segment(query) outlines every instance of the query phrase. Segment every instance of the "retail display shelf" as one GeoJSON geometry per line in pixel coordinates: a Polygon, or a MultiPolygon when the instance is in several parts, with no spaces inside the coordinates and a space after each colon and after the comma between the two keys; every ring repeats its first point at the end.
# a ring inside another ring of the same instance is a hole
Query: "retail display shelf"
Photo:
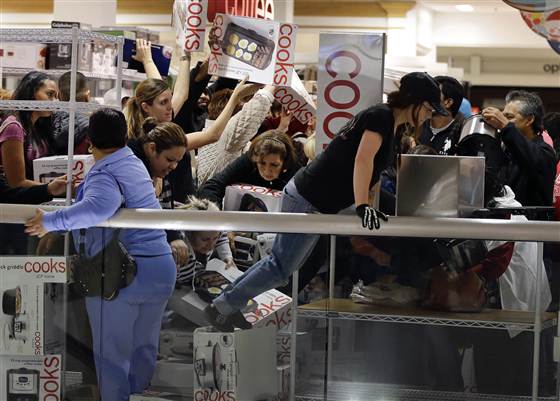
{"type": "MultiPolygon", "coordinates": [[[[393,385],[352,382],[334,382],[329,385],[325,392],[324,382],[310,383],[306,382],[299,385],[296,391],[296,401],[346,401],[350,400],[355,401],[432,401],[436,400],[455,401],[529,401],[533,399],[529,396],[517,396],[471,393],[449,392],[418,389],[407,389],[393,385]]],[[[548,401],[557,400],[557,397],[539,397],[538,401],[548,401]]]]}
{"type": "MultiPolygon", "coordinates": [[[[420,324],[461,327],[497,329],[507,329],[523,331],[534,331],[534,313],[528,312],[487,309],[479,313],[454,313],[435,311],[413,306],[407,307],[395,307],[358,304],[349,299],[325,299],[298,307],[299,317],[361,320],[377,322],[420,324]]],[[[553,313],[543,313],[542,329],[557,325],[557,315],[553,313]]]]}
{"type": "MultiPolygon", "coordinates": [[[[0,42],[26,42],[49,43],[68,43],[72,42],[72,29],[0,29],[0,42]]],[[[92,41],[100,41],[108,43],[121,43],[125,39],[121,36],[108,35],[92,31],[84,30],[79,30],[78,40],[81,42],[92,41]]]]}
{"type": "MultiPolygon", "coordinates": [[[[33,101],[11,100],[0,100],[0,110],[13,110],[36,111],[70,111],[70,102],[54,101],[33,101]]],[[[120,110],[120,107],[116,106],[105,106],[98,103],[90,102],[85,103],[83,102],[76,102],[76,112],[89,113],[103,107],[112,107],[120,110]]]]}
{"type": "MultiPolygon", "coordinates": [[[[71,71],[69,70],[56,70],[58,69],[47,70],[24,68],[0,68],[1,74],[5,76],[22,76],[26,74],[31,71],[41,71],[50,76],[58,77],[64,73],[71,71]]],[[[101,79],[116,80],[118,75],[114,74],[104,74],[95,72],[87,71],[78,71],[86,76],[86,77],[94,79],[101,79]]],[[[127,81],[140,82],[146,79],[147,77],[145,73],[124,73],[123,71],[122,80],[127,81]]]]}

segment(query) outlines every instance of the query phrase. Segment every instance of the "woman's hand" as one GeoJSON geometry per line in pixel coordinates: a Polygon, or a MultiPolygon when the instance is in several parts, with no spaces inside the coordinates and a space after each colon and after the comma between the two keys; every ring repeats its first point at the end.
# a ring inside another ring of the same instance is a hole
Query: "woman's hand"
{"type": "Polygon", "coordinates": [[[288,131],[289,125],[292,119],[293,114],[288,111],[284,109],[282,109],[280,117],[280,122],[278,128],[277,126],[277,130],[283,133],[285,133],[288,131]]]}
{"type": "Polygon", "coordinates": [[[151,51],[151,42],[147,41],[144,39],[136,39],[136,54],[132,56],[133,59],[140,62],[144,64],[151,62],[153,62],[151,51]]]}
{"type": "Polygon", "coordinates": [[[238,103],[248,96],[251,96],[264,86],[261,84],[248,84],[246,83],[249,77],[248,74],[236,87],[233,92],[232,97],[238,103]]]}
{"type": "Polygon", "coordinates": [[[234,258],[229,257],[224,261],[226,265],[225,269],[236,268],[236,265],[233,259],[234,258]]]}
{"type": "Polygon", "coordinates": [[[57,177],[48,183],[47,187],[48,193],[54,197],[61,196],[65,194],[66,193],[67,183],[67,175],[62,175],[64,176],[57,177]]]}
{"type": "Polygon", "coordinates": [[[184,240],[180,239],[171,242],[170,244],[172,251],[173,257],[177,266],[182,266],[187,263],[189,254],[189,250],[184,240]]]}
{"type": "Polygon", "coordinates": [[[43,221],[44,213],[41,209],[37,209],[35,216],[29,219],[25,223],[25,233],[31,236],[37,236],[41,237],[45,235],[48,231],[44,228],[43,221]]]}

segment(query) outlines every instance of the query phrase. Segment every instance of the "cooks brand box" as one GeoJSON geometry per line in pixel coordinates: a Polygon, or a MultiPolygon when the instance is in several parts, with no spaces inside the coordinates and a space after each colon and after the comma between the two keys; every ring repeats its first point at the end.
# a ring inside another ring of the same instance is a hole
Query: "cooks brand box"
{"type": "MultiPolygon", "coordinates": [[[[47,183],[51,181],[55,178],[63,175],[67,173],[68,156],[51,156],[50,157],[38,158],[33,161],[34,180],[43,183],[47,183]]],[[[72,171],[74,178],[78,184],[83,180],[88,172],[95,163],[94,159],[92,155],[75,155],[74,157],[72,171]]]]}

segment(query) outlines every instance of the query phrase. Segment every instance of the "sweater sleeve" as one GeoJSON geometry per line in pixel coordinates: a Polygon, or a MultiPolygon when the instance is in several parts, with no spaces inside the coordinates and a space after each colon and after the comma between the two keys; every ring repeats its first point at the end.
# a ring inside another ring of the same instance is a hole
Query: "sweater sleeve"
{"type": "Polygon", "coordinates": [[[229,260],[233,259],[228,236],[226,232],[222,232],[216,244],[215,249],[220,259],[221,260],[225,262],[229,260]]]}
{"type": "Polygon", "coordinates": [[[242,110],[230,119],[225,128],[222,137],[225,142],[225,151],[230,153],[241,152],[245,145],[252,139],[267,116],[274,99],[271,93],[261,89],[254,95],[252,99],[243,106],[242,110]]]}
{"type": "Polygon", "coordinates": [[[247,154],[243,154],[224,168],[225,169],[205,182],[199,191],[199,197],[207,199],[217,203],[221,204],[225,194],[226,187],[233,184],[243,182],[249,175],[253,167],[251,160],[247,154]]]}
{"type": "Polygon", "coordinates": [[[92,227],[112,217],[120,207],[122,198],[120,190],[114,178],[106,173],[101,172],[90,176],[84,189],[83,198],[71,207],[51,212],[45,213],[43,222],[44,226],[47,231],[66,231],[75,229],[92,227]]]}
{"type": "Polygon", "coordinates": [[[48,191],[47,184],[33,186],[25,188],[19,188],[21,187],[14,188],[8,187],[7,184],[0,183],[0,203],[29,204],[38,204],[52,200],[53,198],[48,191]]]}
{"type": "Polygon", "coordinates": [[[501,136],[502,140],[516,162],[526,168],[530,172],[538,176],[547,166],[547,161],[550,160],[552,166],[555,160],[553,149],[549,146],[542,146],[538,143],[528,139],[517,129],[513,123],[509,123],[503,128],[501,136]]]}

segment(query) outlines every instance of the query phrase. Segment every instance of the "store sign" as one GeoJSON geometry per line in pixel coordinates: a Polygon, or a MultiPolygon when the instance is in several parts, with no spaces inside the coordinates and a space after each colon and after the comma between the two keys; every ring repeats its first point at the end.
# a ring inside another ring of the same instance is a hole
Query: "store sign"
{"type": "Polygon", "coordinates": [[[358,112],[382,101],[385,39],[385,34],[329,33],[320,35],[320,49],[318,73],[318,99],[316,141],[316,153],[321,152],[330,142],[341,128],[358,112]]]}
{"type": "Polygon", "coordinates": [[[560,64],[544,64],[543,66],[543,70],[545,73],[556,74],[560,73],[560,64]]]}
{"type": "Polygon", "coordinates": [[[217,13],[256,18],[274,20],[274,0],[208,0],[208,20],[212,22],[217,13]]]}
{"type": "Polygon", "coordinates": [[[175,0],[173,10],[173,24],[176,34],[176,39],[178,46],[188,52],[204,51],[205,35],[207,22],[207,11],[208,5],[207,0],[175,0]]]}

